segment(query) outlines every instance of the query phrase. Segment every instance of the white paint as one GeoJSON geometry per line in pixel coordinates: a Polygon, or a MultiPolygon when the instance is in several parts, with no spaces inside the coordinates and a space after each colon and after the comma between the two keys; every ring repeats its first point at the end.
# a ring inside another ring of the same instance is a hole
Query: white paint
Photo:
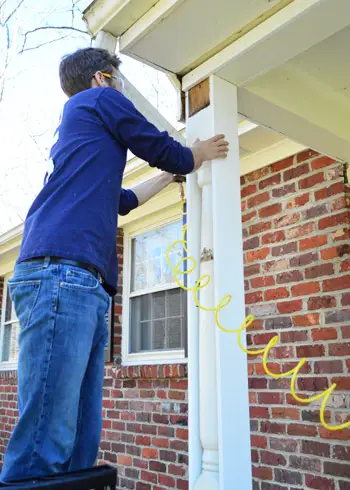
{"type": "MultiPolygon", "coordinates": [[[[188,327],[188,398],[189,424],[190,435],[189,440],[189,488],[193,490],[195,482],[200,474],[201,468],[202,451],[200,442],[199,419],[199,377],[200,373],[199,362],[199,312],[194,303],[192,294],[188,292],[188,307],[187,311],[188,327]]],[[[197,267],[191,274],[187,276],[187,283],[189,287],[193,287],[199,276],[200,250],[201,205],[201,194],[198,186],[196,174],[187,175],[186,195],[187,193],[187,222],[189,231],[187,234],[187,244],[189,255],[193,256],[197,263],[197,267]]],[[[190,144],[196,138],[192,137],[191,128],[188,129],[188,140],[190,144]]],[[[188,268],[192,267],[192,263],[188,263],[188,268]]]]}
{"type": "Polygon", "coordinates": [[[293,2],[209,59],[189,73],[183,79],[183,90],[187,90],[214,73],[239,86],[281,65],[347,26],[350,22],[350,2],[346,0],[295,0],[293,2]]]}
{"type": "Polygon", "coordinates": [[[116,52],[117,44],[117,38],[113,36],[109,33],[104,31],[99,31],[96,36],[95,40],[94,41],[94,47],[97,48],[105,49],[114,54],[116,52]]]}
{"type": "Polygon", "coordinates": [[[238,88],[238,101],[239,113],[243,116],[257,123],[267,127],[301,144],[314,149],[324,154],[340,160],[349,161],[350,157],[350,139],[345,139],[329,129],[322,127],[323,119],[318,123],[310,121],[301,104],[300,105],[296,99],[294,112],[261,97],[243,88],[238,88]]]}
{"type": "MultiPolygon", "coordinates": [[[[210,79],[211,117],[210,117],[212,134],[224,133],[230,144],[230,150],[226,161],[216,161],[212,163],[214,260],[215,270],[215,305],[227,294],[232,294],[232,302],[220,312],[220,320],[223,327],[231,329],[238,328],[245,318],[245,309],[241,214],[239,148],[237,120],[233,115],[237,114],[237,90],[235,86],[212,75],[210,79]]],[[[220,463],[220,489],[247,490],[252,489],[248,388],[247,357],[239,348],[235,334],[228,334],[216,328],[218,411],[218,424],[220,463]]]]}

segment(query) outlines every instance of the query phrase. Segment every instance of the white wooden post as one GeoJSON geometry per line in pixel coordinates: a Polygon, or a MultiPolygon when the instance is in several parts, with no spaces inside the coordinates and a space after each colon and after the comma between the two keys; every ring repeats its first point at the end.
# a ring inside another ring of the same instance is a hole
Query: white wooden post
{"type": "MultiPolygon", "coordinates": [[[[224,133],[231,146],[226,161],[216,161],[212,163],[214,236],[215,299],[217,304],[225,294],[232,294],[232,303],[220,311],[220,320],[223,327],[231,329],[238,328],[245,318],[245,310],[241,208],[238,125],[237,102],[237,90],[235,86],[213,75],[210,79],[211,119],[212,134],[224,133]]],[[[217,328],[216,333],[218,389],[218,419],[220,466],[220,489],[247,490],[252,489],[250,438],[247,357],[239,348],[237,342],[237,335],[223,332],[217,328]]]]}
{"type": "Polygon", "coordinates": [[[112,35],[111,34],[104,31],[99,31],[96,36],[94,43],[94,47],[97,48],[105,49],[112,53],[115,53],[117,48],[117,38],[112,35]]]}
{"type": "MultiPolygon", "coordinates": [[[[210,81],[210,105],[191,117],[187,117],[187,132],[189,145],[197,137],[204,139],[219,133],[225,134],[230,144],[229,157],[224,161],[207,162],[198,173],[198,183],[202,191],[201,198],[201,254],[200,275],[208,273],[211,277],[211,283],[200,292],[200,303],[210,307],[217,305],[224,294],[233,294],[232,303],[220,312],[221,323],[227,328],[238,328],[245,315],[241,213],[237,99],[236,87],[212,75],[210,81]]],[[[201,449],[192,444],[194,455],[190,453],[190,490],[252,490],[251,469],[247,362],[246,355],[238,348],[236,335],[221,332],[216,326],[214,314],[200,311],[198,335],[199,355],[199,404],[198,411],[201,449]],[[191,456],[197,460],[200,452],[202,457],[201,468],[191,465],[191,456]]],[[[191,408],[191,401],[196,395],[189,392],[190,405],[189,436],[191,441],[195,406],[191,408]]],[[[189,348],[189,362],[191,367],[191,352],[189,348]]],[[[193,212],[189,201],[188,212],[193,212]]],[[[189,372],[190,386],[191,391],[191,373],[189,372]]]]}

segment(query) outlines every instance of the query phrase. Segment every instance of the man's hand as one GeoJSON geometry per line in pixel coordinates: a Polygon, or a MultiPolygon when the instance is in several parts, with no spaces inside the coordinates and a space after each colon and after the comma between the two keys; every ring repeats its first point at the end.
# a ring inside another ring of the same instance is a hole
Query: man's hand
{"type": "Polygon", "coordinates": [[[198,170],[201,166],[203,162],[217,159],[226,158],[228,151],[228,143],[225,139],[225,135],[219,134],[207,140],[202,141],[198,139],[196,140],[191,148],[194,158],[195,166],[194,170],[198,170]]]}

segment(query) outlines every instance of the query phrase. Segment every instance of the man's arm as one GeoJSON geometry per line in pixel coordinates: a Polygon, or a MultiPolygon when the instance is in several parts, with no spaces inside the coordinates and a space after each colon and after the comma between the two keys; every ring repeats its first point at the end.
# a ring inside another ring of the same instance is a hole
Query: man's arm
{"type": "Polygon", "coordinates": [[[185,147],[169,136],[167,132],[160,132],[154,125],[147,121],[144,117],[126,97],[112,88],[105,88],[100,92],[96,108],[101,118],[116,139],[123,145],[131,150],[133,154],[148,162],[151,167],[156,167],[169,173],[185,175],[199,168],[204,161],[225,157],[228,150],[228,145],[223,135],[218,135],[205,141],[196,141],[192,148],[185,147]]]}
{"type": "Polygon", "coordinates": [[[135,204],[136,200],[139,207],[144,204],[174,181],[174,176],[166,172],[162,172],[162,173],[129,189],[122,189],[119,206],[119,214],[124,215],[136,208],[135,204]]]}

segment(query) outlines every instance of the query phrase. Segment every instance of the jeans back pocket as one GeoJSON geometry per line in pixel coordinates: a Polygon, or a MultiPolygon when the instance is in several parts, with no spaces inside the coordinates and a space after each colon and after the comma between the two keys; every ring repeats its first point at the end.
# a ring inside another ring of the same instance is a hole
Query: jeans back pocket
{"type": "Polygon", "coordinates": [[[90,272],[77,269],[70,268],[66,270],[65,278],[65,282],[61,283],[61,286],[72,289],[85,290],[85,291],[94,290],[98,288],[99,282],[97,278],[90,272]]]}

